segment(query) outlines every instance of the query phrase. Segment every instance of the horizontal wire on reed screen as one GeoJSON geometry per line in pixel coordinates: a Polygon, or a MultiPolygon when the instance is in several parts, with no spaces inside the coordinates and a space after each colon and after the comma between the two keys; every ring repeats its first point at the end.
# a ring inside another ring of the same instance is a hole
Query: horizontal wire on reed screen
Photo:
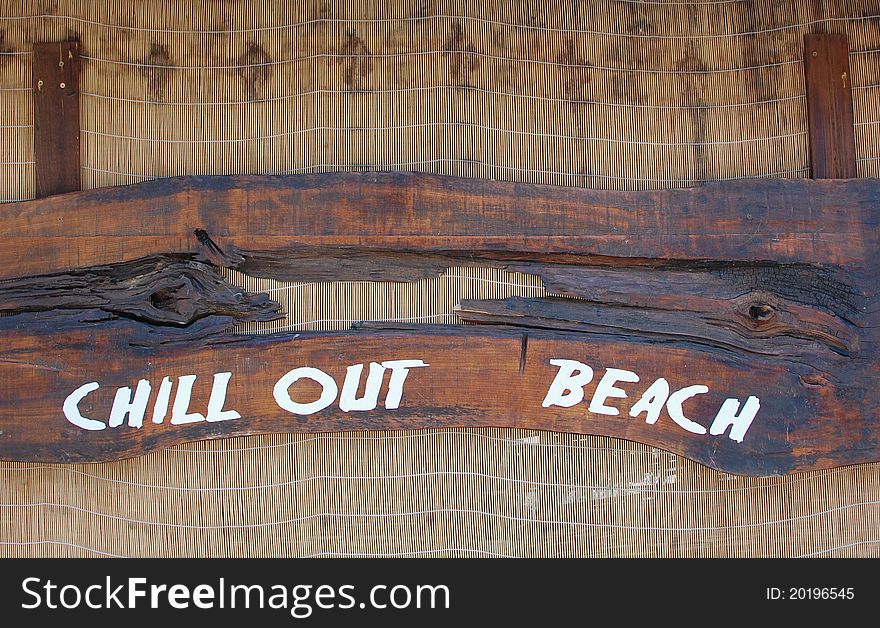
{"type": "MultiPolygon", "coordinates": [[[[880,175],[880,11],[869,2],[591,0],[583,2],[398,0],[390,2],[121,2],[0,0],[0,201],[34,198],[32,43],[77,38],[83,54],[81,89],[82,184],[85,189],[178,175],[396,170],[606,189],[659,189],[741,178],[809,176],[806,105],[801,59],[806,32],[846,33],[849,38],[859,177],[880,175]]],[[[717,472],[661,450],[619,439],[504,429],[450,429],[363,433],[266,435],[187,444],[117,463],[62,465],[0,463],[0,556],[154,556],[880,556],[880,465],[865,465],[779,478],[745,478],[717,472]]],[[[241,334],[344,328],[362,319],[455,325],[454,307],[461,299],[544,295],[539,278],[495,269],[450,268],[441,277],[408,284],[384,282],[289,283],[260,280],[225,270],[227,277],[250,290],[262,290],[283,304],[285,320],[241,327],[241,334]]]]}

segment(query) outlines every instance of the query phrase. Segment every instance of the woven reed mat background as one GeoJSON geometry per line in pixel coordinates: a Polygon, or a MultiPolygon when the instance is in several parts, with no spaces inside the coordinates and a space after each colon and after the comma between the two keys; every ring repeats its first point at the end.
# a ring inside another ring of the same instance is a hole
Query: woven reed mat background
{"type": "MultiPolygon", "coordinates": [[[[124,2],[0,2],[0,200],[21,200],[34,196],[30,80],[32,42],[79,37],[84,53],[81,120],[84,188],[127,184],[153,177],[200,173],[265,173],[395,169],[599,188],[664,188],[745,177],[808,175],[802,53],[804,32],[846,32],[851,43],[859,176],[877,176],[880,165],[880,6],[872,2],[706,0],[700,2],[495,0],[476,2],[401,0],[386,2],[124,2]]],[[[122,462],[96,465],[0,464],[0,555],[226,555],[557,556],[566,555],[733,556],[880,556],[880,464],[778,478],[749,479],[715,472],[668,453],[617,439],[487,429],[309,435],[270,435],[191,444],[122,462]]],[[[268,290],[286,306],[289,318],[265,331],[340,328],[354,320],[381,319],[452,323],[451,309],[460,298],[543,293],[535,277],[455,267],[439,278],[415,284],[284,284],[230,275],[245,286],[268,290]]]]}

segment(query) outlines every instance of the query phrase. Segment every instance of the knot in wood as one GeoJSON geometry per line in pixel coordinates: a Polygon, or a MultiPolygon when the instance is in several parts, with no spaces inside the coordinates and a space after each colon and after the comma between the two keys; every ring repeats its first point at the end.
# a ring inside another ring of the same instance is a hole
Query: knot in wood
{"type": "Polygon", "coordinates": [[[771,320],[775,315],[775,311],[773,307],[765,303],[754,303],[748,307],[748,315],[750,319],[756,322],[762,322],[771,320]]]}
{"type": "Polygon", "coordinates": [[[198,299],[198,293],[188,279],[184,279],[179,285],[162,287],[150,294],[148,298],[150,305],[157,310],[177,314],[184,318],[189,322],[195,312],[192,306],[193,302],[198,299]]]}

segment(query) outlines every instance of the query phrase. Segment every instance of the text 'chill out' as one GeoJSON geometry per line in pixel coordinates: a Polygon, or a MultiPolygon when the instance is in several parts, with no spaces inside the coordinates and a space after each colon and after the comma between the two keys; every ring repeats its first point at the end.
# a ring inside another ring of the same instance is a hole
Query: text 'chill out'
{"type": "MultiPolygon", "coordinates": [[[[70,393],[63,403],[63,413],[69,423],[89,431],[120,427],[125,422],[130,428],[143,428],[152,400],[151,423],[181,425],[205,422],[211,423],[239,419],[243,416],[233,408],[226,408],[227,390],[234,373],[220,372],[213,375],[210,396],[203,412],[190,409],[192,392],[197,375],[180,375],[174,382],[169,375],[160,380],[156,389],[148,379],[140,379],[134,387],[126,386],[117,388],[107,419],[84,416],[79,405],[87,396],[100,388],[99,382],[88,382],[70,393]]],[[[366,412],[378,408],[381,391],[385,391],[384,410],[396,410],[401,406],[406,381],[411,370],[430,367],[426,362],[415,358],[349,365],[340,383],[325,371],[312,366],[303,366],[290,370],[277,380],[272,391],[273,400],[280,409],[295,415],[308,416],[326,409],[335,403],[342,412],[366,412]],[[299,380],[308,380],[318,385],[321,391],[314,400],[295,401],[290,390],[299,380]]],[[[686,431],[695,434],[728,435],[733,441],[742,442],[760,408],[759,398],[751,395],[743,402],[736,398],[725,398],[708,427],[686,416],[684,402],[710,391],[706,385],[692,385],[674,390],[665,378],[659,377],[644,389],[629,409],[629,416],[635,418],[642,416],[647,424],[656,424],[664,410],[671,421],[686,431]]],[[[619,385],[639,383],[641,378],[633,371],[608,367],[598,380],[591,398],[586,399],[585,387],[594,380],[594,371],[588,364],[572,359],[550,359],[549,364],[558,368],[546,389],[541,405],[542,409],[583,407],[585,414],[619,416],[620,410],[612,405],[612,400],[632,397],[619,385]]]]}

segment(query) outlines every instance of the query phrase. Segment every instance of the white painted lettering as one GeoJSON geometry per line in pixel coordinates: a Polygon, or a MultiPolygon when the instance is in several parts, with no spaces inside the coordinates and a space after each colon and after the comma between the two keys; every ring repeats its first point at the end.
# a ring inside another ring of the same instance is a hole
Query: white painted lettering
{"type": "Polygon", "coordinates": [[[290,371],[279,379],[274,387],[273,393],[276,403],[283,409],[289,412],[300,415],[309,415],[325,409],[335,401],[338,393],[338,386],[332,377],[319,369],[311,367],[300,367],[290,371]],[[290,386],[301,378],[311,379],[322,386],[322,393],[318,399],[309,403],[300,403],[292,400],[289,393],[290,386]]]}
{"type": "Polygon", "coordinates": [[[619,409],[603,405],[608,398],[626,398],[627,396],[624,390],[613,385],[618,381],[635,383],[639,381],[639,376],[635,373],[630,371],[613,368],[608,368],[599,382],[589,405],[589,411],[594,413],[615,416],[619,415],[619,409]]]}
{"type": "Polygon", "coordinates": [[[345,412],[356,411],[368,411],[376,408],[384,374],[386,369],[382,364],[371,362],[363,397],[357,399],[357,393],[364,364],[355,364],[348,367],[340,395],[339,402],[340,409],[345,412]]]}
{"type": "Polygon", "coordinates": [[[725,400],[717,414],[710,428],[710,435],[723,435],[729,425],[731,428],[729,438],[741,443],[760,407],[759,397],[751,396],[746,401],[741,412],[737,415],[740,405],[739,399],[729,398],[725,400]]]}
{"type": "Polygon", "coordinates": [[[85,417],[79,412],[78,403],[90,393],[96,390],[101,386],[96,382],[90,382],[79,387],[68,396],[63,403],[63,412],[68,421],[76,426],[86,430],[94,431],[106,429],[106,424],[102,422],[85,417]]]}
{"type": "Polygon", "coordinates": [[[635,417],[644,412],[646,413],[646,423],[654,425],[657,421],[669,395],[670,389],[668,382],[663,378],[658,378],[643,394],[637,403],[633,405],[629,413],[630,417],[635,417]]]}
{"type": "Polygon", "coordinates": [[[667,411],[672,420],[687,431],[697,434],[706,434],[707,431],[705,427],[689,419],[684,415],[682,405],[684,401],[699,394],[704,394],[708,392],[708,387],[701,385],[694,385],[678,390],[670,395],[667,402],[667,411]]]}
{"type": "Polygon", "coordinates": [[[550,359],[550,364],[560,367],[542,403],[542,407],[558,406],[563,407],[571,407],[581,402],[584,397],[583,387],[593,379],[593,370],[590,366],[576,360],[558,359],[550,359]]]}
{"type": "Polygon", "coordinates": [[[222,372],[214,375],[211,394],[209,399],[206,416],[206,422],[215,422],[238,419],[242,417],[236,410],[223,410],[226,398],[228,382],[232,376],[232,372],[222,372]]]}
{"type": "Polygon", "coordinates": [[[160,424],[164,421],[168,408],[173,385],[170,377],[166,376],[162,381],[159,388],[151,419],[152,423],[156,424],[160,424]]]}
{"type": "Polygon", "coordinates": [[[188,424],[205,421],[205,416],[198,412],[188,413],[192,389],[194,383],[197,378],[197,375],[185,375],[178,378],[178,387],[172,407],[172,414],[171,423],[175,425],[188,424]]]}
{"type": "Polygon", "coordinates": [[[420,360],[391,360],[380,363],[383,367],[391,370],[388,387],[388,391],[385,402],[385,409],[398,409],[400,404],[403,392],[403,387],[408,375],[409,369],[416,368],[427,367],[430,365],[420,360]]]}
{"type": "MultiPolygon", "coordinates": [[[[341,385],[329,374],[315,367],[299,367],[288,372],[275,383],[273,395],[279,407],[294,414],[306,416],[322,411],[337,401],[341,412],[372,411],[378,406],[386,371],[390,371],[384,408],[392,410],[400,407],[409,370],[430,366],[422,360],[387,360],[348,365],[341,385]],[[301,379],[310,379],[322,388],[317,399],[307,402],[294,401],[290,388],[301,379]],[[368,374],[363,378],[366,364],[370,364],[368,374]],[[359,393],[363,379],[363,393],[359,393]]],[[[750,395],[743,404],[736,398],[725,399],[709,429],[685,416],[683,405],[688,399],[710,392],[706,385],[692,385],[672,392],[668,381],[662,377],[656,379],[630,407],[628,415],[635,418],[644,414],[646,424],[657,424],[664,407],[674,423],[689,432],[702,435],[722,436],[727,433],[730,439],[741,443],[760,410],[760,399],[750,395]]],[[[239,419],[243,416],[235,409],[225,409],[232,372],[228,371],[214,374],[205,414],[190,411],[192,392],[197,375],[179,375],[176,388],[170,375],[163,377],[157,391],[151,419],[154,424],[164,423],[171,407],[171,425],[182,425],[203,422],[219,422],[239,419]]],[[[63,402],[63,413],[69,423],[86,430],[100,430],[119,427],[126,419],[129,427],[142,429],[152,392],[150,380],[140,379],[135,386],[118,387],[106,422],[83,416],[78,405],[91,393],[101,388],[98,382],[87,383],[74,390],[63,402]]],[[[548,364],[559,367],[542,402],[542,407],[570,408],[584,402],[586,385],[592,381],[595,373],[591,365],[571,359],[550,359],[548,364]]],[[[608,405],[609,399],[628,399],[629,395],[617,382],[638,383],[641,379],[635,371],[607,367],[587,404],[587,412],[600,415],[617,416],[621,413],[619,408],[608,405]]]]}
{"type": "Polygon", "coordinates": [[[142,427],[145,414],[151,391],[151,386],[148,380],[142,379],[138,381],[133,401],[131,387],[122,387],[117,390],[111,410],[108,425],[112,428],[120,426],[124,421],[126,414],[129,416],[128,425],[138,429],[142,427]]]}

